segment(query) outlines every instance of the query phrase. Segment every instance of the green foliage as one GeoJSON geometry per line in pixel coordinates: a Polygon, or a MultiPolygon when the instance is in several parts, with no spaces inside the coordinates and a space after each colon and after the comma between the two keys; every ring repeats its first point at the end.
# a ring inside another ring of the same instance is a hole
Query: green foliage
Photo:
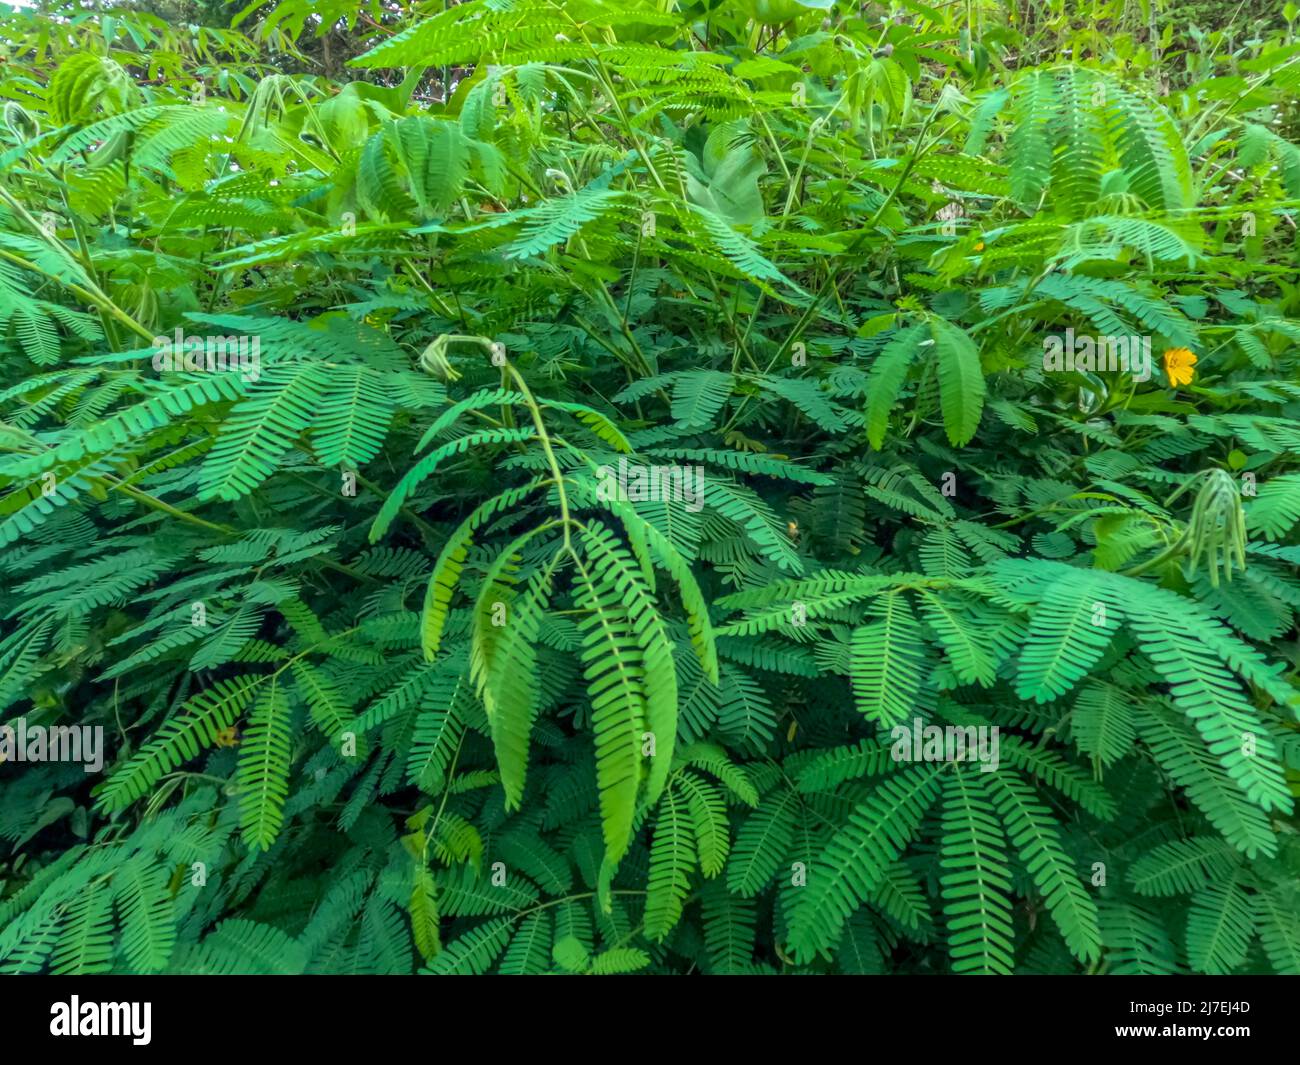
{"type": "Polygon", "coordinates": [[[474,0],[437,9],[330,7],[284,0],[195,33],[138,11],[18,10],[2,17],[10,59],[0,157],[0,726],[102,729],[103,768],[0,754],[0,973],[1299,973],[1300,705],[1300,294],[1295,265],[1300,156],[1292,32],[1277,22],[1193,30],[1158,10],[1099,0],[1089,19],[994,23],[990,7],[907,5],[882,24],[850,4],[734,5],[474,0]],[[1054,365],[1050,339],[1097,342],[1054,365]],[[343,59],[315,46],[348,26],[343,59]]]}

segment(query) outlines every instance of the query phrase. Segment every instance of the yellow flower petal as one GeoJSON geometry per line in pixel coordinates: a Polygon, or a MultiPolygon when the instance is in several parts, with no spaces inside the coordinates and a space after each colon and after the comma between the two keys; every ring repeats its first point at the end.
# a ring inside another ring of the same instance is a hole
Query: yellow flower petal
{"type": "Polygon", "coordinates": [[[1166,350],[1163,355],[1163,360],[1166,374],[1171,384],[1176,387],[1182,385],[1191,383],[1194,377],[1193,365],[1198,361],[1196,355],[1187,348],[1172,348],[1166,350]]]}

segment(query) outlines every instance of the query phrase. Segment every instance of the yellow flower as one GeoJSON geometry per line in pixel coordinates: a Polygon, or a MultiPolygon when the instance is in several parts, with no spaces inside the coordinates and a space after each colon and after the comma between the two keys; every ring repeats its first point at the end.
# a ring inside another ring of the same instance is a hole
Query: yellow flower
{"type": "Polygon", "coordinates": [[[985,246],[984,242],[980,241],[974,245],[974,252],[981,252],[984,250],[985,246]]]}
{"type": "Polygon", "coordinates": [[[1163,358],[1166,374],[1171,384],[1176,387],[1185,384],[1190,384],[1194,376],[1194,372],[1192,368],[1197,361],[1197,356],[1187,348],[1172,348],[1164,351],[1163,358]]]}

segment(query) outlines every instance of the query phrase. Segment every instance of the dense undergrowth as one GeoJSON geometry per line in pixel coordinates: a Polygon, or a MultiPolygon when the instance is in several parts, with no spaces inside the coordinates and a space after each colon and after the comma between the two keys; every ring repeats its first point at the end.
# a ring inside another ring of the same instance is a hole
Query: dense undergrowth
{"type": "Polygon", "coordinates": [[[1300,323],[1295,210],[1300,206],[1295,11],[1201,27],[1136,4],[856,5],[805,0],[482,0],[389,7],[285,0],[202,29],[138,9],[29,8],[0,18],[7,54],[0,150],[0,723],[103,731],[103,772],[10,749],[0,772],[0,970],[7,972],[1300,972],[1296,609],[1300,607],[1300,323]],[[928,726],[992,740],[974,754],[902,742],[928,726]]]}

